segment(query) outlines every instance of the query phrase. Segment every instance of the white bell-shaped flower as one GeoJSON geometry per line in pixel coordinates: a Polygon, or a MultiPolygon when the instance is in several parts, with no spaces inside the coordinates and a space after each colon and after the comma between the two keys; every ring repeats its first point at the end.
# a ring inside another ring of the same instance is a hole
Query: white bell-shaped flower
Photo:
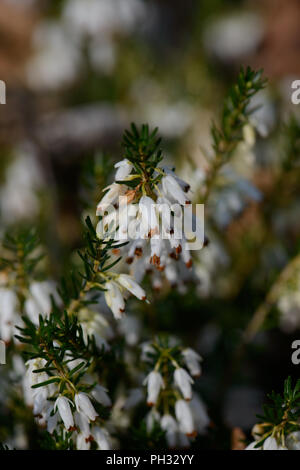
{"type": "Polygon", "coordinates": [[[64,396],[60,395],[56,400],[55,402],[54,409],[58,409],[59,414],[63,422],[66,429],[69,430],[69,429],[74,427],[74,422],[73,415],[72,413],[70,404],[72,404],[71,400],[64,396]]]}
{"type": "Polygon", "coordinates": [[[159,212],[162,226],[162,234],[163,238],[169,238],[170,234],[172,231],[172,219],[171,208],[172,204],[171,203],[167,198],[163,197],[158,197],[157,201],[158,211],[159,212]]]}
{"type": "Polygon", "coordinates": [[[79,433],[76,438],[76,446],[77,450],[90,450],[90,442],[83,433],[79,433]]]}
{"type": "Polygon", "coordinates": [[[29,318],[34,324],[38,324],[39,320],[39,315],[45,317],[49,315],[52,308],[51,295],[58,304],[60,301],[60,299],[56,289],[55,283],[48,281],[39,282],[35,281],[30,284],[29,290],[30,294],[27,298],[25,302],[24,307],[26,313],[29,318]]]}
{"type": "Polygon", "coordinates": [[[145,379],[143,384],[146,385],[147,383],[147,405],[152,406],[156,404],[161,388],[164,388],[164,384],[163,379],[160,373],[155,371],[151,371],[149,375],[145,379]]]}
{"type": "Polygon", "coordinates": [[[127,158],[116,163],[114,166],[117,170],[115,176],[115,180],[117,181],[121,181],[125,179],[131,172],[133,168],[133,166],[129,160],[127,158]]]}
{"type": "Polygon", "coordinates": [[[150,433],[153,429],[155,425],[156,424],[160,423],[161,416],[160,415],[158,411],[154,408],[152,408],[148,414],[146,416],[146,424],[147,432],[150,433]]]}
{"type": "Polygon", "coordinates": [[[287,448],[278,443],[276,439],[275,438],[270,436],[264,441],[263,446],[263,450],[288,450],[287,448]]]}
{"type": "Polygon", "coordinates": [[[194,377],[198,377],[200,376],[202,371],[200,363],[202,360],[202,358],[197,352],[190,348],[187,348],[182,351],[182,355],[186,364],[186,365],[189,370],[190,374],[194,377]]]}
{"type": "Polygon", "coordinates": [[[190,186],[187,182],[183,180],[175,174],[174,170],[170,168],[164,166],[163,169],[166,174],[172,176],[177,182],[180,186],[181,188],[184,192],[188,192],[190,190],[190,186]]]}
{"type": "Polygon", "coordinates": [[[37,389],[37,391],[34,396],[33,403],[33,414],[36,416],[40,415],[46,410],[48,406],[48,402],[47,397],[48,399],[48,393],[47,388],[42,386],[37,389]]]}
{"type": "Polygon", "coordinates": [[[53,433],[57,426],[59,415],[57,412],[53,413],[54,407],[52,406],[50,406],[47,411],[46,417],[47,425],[47,431],[51,434],[53,433]]]}
{"type": "Polygon", "coordinates": [[[160,422],[161,427],[165,432],[166,430],[166,437],[169,447],[173,448],[176,446],[177,440],[178,426],[176,421],[171,415],[167,414],[162,417],[162,418],[160,422]]]}
{"type": "Polygon", "coordinates": [[[78,394],[75,394],[75,403],[78,413],[83,414],[88,420],[93,421],[95,420],[98,415],[98,414],[95,410],[88,395],[87,394],[83,392],[79,392],[78,394]]]}
{"type": "Polygon", "coordinates": [[[192,437],[196,435],[196,432],[193,417],[189,404],[184,400],[181,399],[176,401],[175,406],[175,410],[176,418],[179,423],[180,430],[189,437],[192,437]]]}
{"type": "Polygon", "coordinates": [[[77,410],[74,414],[74,419],[76,426],[80,431],[80,433],[84,435],[87,439],[90,435],[90,422],[88,418],[83,413],[79,413],[77,410]]]}
{"type": "Polygon", "coordinates": [[[139,211],[141,219],[140,230],[140,236],[145,239],[159,234],[159,223],[157,215],[156,205],[153,199],[148,196],[142,196],[139,202],[139,211]]]}
{"type": "Polygon", "coordinates": [[[295,431],[297,432],[290,433],[286,438],[286,444],[288,449],[291,450],[300,450],[300,431],[295,431]]]}
{"type": "Polygon", "coordinates": [[[160,259],[162,251],[164,246],[164,242],[161,238],[157,237],[152,237],[150,241],[151,250],[150,261],[153,265],[158,266],[156,267],[160,266],[160,259]]]}
{"type": "Polygon", "coordinates": [[[192,389],[191,385],[194,381],[193,380],[184,368],[176,368],[174,372],[174,381],[175,383],[178,387],[186,400],[191,400],[192,396],[192,389]]]}
{"type": "Polygon", "coordinates": [[[105,299],[108,306],[109,306],[113,313],[116,319],[120,319],[125,310],[125,302],[123,296],[119,287],[114,281],[108,281],[105,285],[105,299]]]}
{"type": "Polygon", "coordinates": [[[100,450],[111,450],[111,449],[110,437],[108,432],[106,429],[98,427],[95,427],[93,431],[93,436],[100,450]]]}
{"type": "Polygon", "coordinates": [[[200,434],[203,434],[208,426],[210,422],[210,419],[206,410],[206,407],[203,402],[195,393],[190,403],[190,407],[192,411],[197,432],[200,434]]]}
{"type": "Polygon", "coordinates": [[[120,195],[122,194],[122,189],[120,184],[114,183],[113,184],[107,187],[108,191],[105,194],[99,203],[97,207],[96,215],[103,215],[103,213],[110,205],[115,203],[120,195]]]}
{"type": "Polygon", "coordinates": [[[162,178],[162,186],[164,194],[166,197],[170,197],[172,198],[180,204],[183,205],[188,204],[191,202],[190,201],[174,177],[170,175],[168,175],[162,178]]]}
{"type": "Polygon", "coordinates": [[[118,283],[130,292],[136,297],[141,300],[146,300],[146,294],[144,290],[130,275],[124,274],[120,274],[118,277],[118,283]]]}
{"type": "Polygon", "coordinates": [[[95,399],[97,401],[101,404],[106,407],[110,407],[112,404],[111,400],[107,392],[107,389],[104,387],[98,384],[94,387],[94,388],[91,393],[92,395],[95,399]]]}

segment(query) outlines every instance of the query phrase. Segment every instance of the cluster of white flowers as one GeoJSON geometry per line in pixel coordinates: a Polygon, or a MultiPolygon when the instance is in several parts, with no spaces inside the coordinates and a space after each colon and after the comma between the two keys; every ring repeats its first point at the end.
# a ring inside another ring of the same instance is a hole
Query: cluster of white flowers
{"type": "MultiPolygon", "coordinates": [[[[72,434],[77,449],[89,449],[94,440],[100,449],[106,450],[111,448],[110,437],[107,430],[102,426],[98,426],[95,422],[98,415],[93,407],[90,397],[85,393],[81,392],[75,393],[73,401],[61,394],[56,383],[49,383],[36,388],[37,385],[52,379],[45,371],[35,372],[46,368],[46,360],[41,358],[29,360],[25,365],[19,355],[16,369],[21,370],[23,393],[26,405],[32,408],[34,417],[39,425],[46,426],[50,434],[59,429],[63,423],[65,432],[72,430],[77,431],[72,434]]],[[[22,294],[26,296],[23,305],[23,313],[37,326],[40,314],[44,317],[48,317],[52,308],[51,296],[57,304],[61,302],[56,290],[55,284],[51,281],[38,282],[33,280],[22,294]]],[[[0,337],[6,342],[12,341],[15,334],[19,333],[15,326],[21,324],[21,303],[17,291],[12,287],[0,287],[0,337]]],[[[78,315],[83,329],[84,338],[87,343],[88,335],[94,334],[97,346],[109,348],[105,338],[109,338],[111,334],[109,325],[103,315],[86,308],[79,311],[78,315]]],[[[96,377],[85,374],[84,379],[88,386],[93,386],[90,396],[104,407],[111,407],[111,401],[106,389],[99,384],[96,377]]],[[[70,369],[77,366],[80,360],[70,361],[67,351],[64,358],[70,369]]]]}
{"type": "Polygon", "coordinates": [[[78,313],[78,319],[80,324],[82,328],[85,344],[87,344],[88,338],[90,336],[94,336],[96,345],[99,349],[104,348],[106,351],[110,348],[108,342],[113,336],[113,332],[111,327],[108,321],[102,313],[95,311],[90,308],[81,308],[78,313]]]}
{"type": "MultiPolygon", "coordinates": [[[[192,393],[193,377],[199,377],[201,374],[201,357],[193,350],[188,348],[181,351],[181,358],[190,372],[189,373],[175,361],[170,358],[175,368],[172,383],[168,383],[169,379],[163,372],[159,371],[159,360],[156,364],[155,367],[144,380],[144,385],[147,385],[147,404],[152,407],[147,416],[147,428],[149,433],[152,430],[155,423],[159,423],[161,427],[166,433],[166,437],[169,447],[181,446],[186,447],[190,445],[189,438],[195,437],[197,433],[203,434],[209,424],[209,418],[205,406],[200,398],[192,393]],[[171,405],[173,399],[175,399],[175,405],[171,405]]],[[[147,356],[156,352],[150,343],[143,344],[143,356],[147,361],[147,356]]]]}
{"type": "Polygon", "coordinates": [[[133,28],[140,24],[146,12],[146,6],[138,0],[112,0],[108,2],[104,0],[67,0],[64,4],[60,18],[56,20],[49,20],[38,23],[33,38],[33,45],[34,53],[27,64],[27,77],[29,85],[36,90],[56,90],[70,85],[81,72],[85,57],[81,51],[86,48],[90,63],[96,69],[103,73],[110,73],[114,70],[117,54],[116,43],[119,36],[130,34],[133,28]]]}
{"type": "Polygon", "coordinates": [[[126,274],[120,274],[114,276],[114,280],[111,279],[106,282],[104,286],[106,290],[105,293],[105,299],[107,304],[112,311],[116,319],[120,319],[125,311],[125,301],[124,297],[127,291],[136,297],[141,300],[146,300],[146,294],[144,290],[133,278],[133,277],[126,274]]]}
{"type": "MultiPolygon", "coordinates": [[[[35,388],[31,388],[52,378],[44,371],[36,372],[46,367],[46,360],[39,358],[30,360],[26,364],[27,370],[23,380],[23,386],[25,401],[27,405],[32,407],[34,415],[40,425],[46,425],[48,432],[52,434],[62,423],[66,431],[77,431],[72,434],[77,450],[89,450],[92,441],[96,442],[100,450],[109,450],[111,447],[109,432],[103,427],[98,426],[96,422],[98,415],[92,403],[92,398],[105,407],[111,407],[111,401],[106,389],[99,384],[95,385],[90,394],[83,392],[75,392],[72,400],[59,392],[59,389],[56,383],[52,383],[35,388]]],[[[95,377],[84,375],[87,383],[95,384],[95,377]]],[[[71,361],[73,366],[76,361],[71,361]]]]}
{"type": "Polygon", "coordinates": [[[204,403],[198,396],[194,395],[189,403],[182,399],[178,399],[175,403],[174,415],[169,413],[160,413],[157,409],[153,407],[146,417],[147,431],[151,432],[156,422],[166,433],[166,437],[169,448],[180,447],[190,447],[190,439],[198,434],[203,434],[210,422],[204,403]]]}
{"type": "MultiPolygon", "coordinates": [[[[29,289],[26,293],[26,299],[24,305],[24,312],[34,324],[38,324],[39,315],[45,317],[50,314],[52,305],[51,300],[51,295],[59,303],[59,299],[55,285],[52,281],[44,281],[42,282],[34,281],[29,285],[29,289]]],[[[17,335],[16,325],[20,326],[22,322],[21,317],[21,306],[19,298],[16,291],[13,287],[0,287],[0,336],[3,341],[8,342],[12,341],[16,333],[17,335]]]]}
{"type": "Polygon", "coordinates": [[[154,289],[160,289],[162,285],[161,275],[162,271],[172,286],[183,283],[190,276],[188,272],[192,266],[192,260],[186,237],[190,234],[183,231],[183,218],[187,227],[197,227],[200,232],[195,234],[202,236],[203,228],[193,213],[188,194],[191,187],[171,170],[167,168],[158,168],[154,175],[162,175],[159,183],[155,185],[150,195],[144,193],[139,185],[133,189],[128,184],[137,176],[132,173],[133,165],[126,158],[116,164],[115,182],[107,188],[107,191],[99,203],[97,209],[97,215],[103,216],[97,227],[98,238],[106,238],[111,231],[116,231],[115,238],[121,241],[130,241],[123,250],[132,275],[139,283],[147,272],[152,272],[152,281],[154,289]]]}
{"type": "MultiPolygon", "coordinates": [[[[195,226],[197,235],[203,238],[203,226],[199,228],[196,217],[193,212],[189,195],[190,186],[169,168],[153,166],[148,170],[147,164],[138,175],[134,173],[135,166],[127,158],[115,164],[116,170],[115,181],[108,188],[97,207],[96,215],[101,217],[96,230],[101,247],[116,240],[118,248],[112,248],[109,256],[104,255],[104,269],[95,263],[95,278],[83,286],[80,299],[64,306],[67,312],[77,316],[85,344],[89,345],[90,337],[94,336],[96,346],[105,352],[110,349],[109,341],[119,333],[124,336],[127,346],[136,346],[140,339],[141,325],[136,317],[124,317],[126,299],[131,295],[146,302],[146,291],[139,285],[146,273],[151,271],[153,287],[159,289],[162,285],[162,272],[172,286],[183,288],[185,281],[193,277],[192,262],[188,241],[195,226]],[[105,303],[118,321],[114,331],[106,317],[105,303]],[[90,304],[95,301],[89,290],[98,287],[104,293],[93,308],[90,304]],[[120,254],[125,260],[117,272],[112,270],[115,260],[120,254]],[[139,179],[135,187],[131,181],[139,179]],[[106,263],[111,255],[113,262],[106,263]],[[108,206],[114,210],[108,212],[108,206]]],[[[37,424],[46,428],[50,434],[57,432],[71,439],[77,449],[88,450],[96,444],[100,450],[110,449],[114,444],[108,432],[119,426],[118,416],[127,414],[127,426],[131,425],[129,409],[134,409],[141,397],[142,389],[137,389],[128,397],[124,388],[120,391],[113,406],[106,389],[98,383],[98,378],[90,368],[79,374],[80,383],[70,381],[71,371],[89,364],[73,357],[70,350],[64,351],[61,362],[52,363],[58,375],[52,375],[44,352],[41,356],[30,359],[26,364],[20,364],[24,399],[26,404],[32,409],[37,424]],[[96,402],[113,410],[105,428],[98,416],[96,402]]],[[[152,407],[146,418],[149,433],[156,420],[165,433],[169,447],[189,445],[189,439],[204,431],[210,422],[204,404],[192,391],[193,378],[201,375],[201,358],[194,350],[178,348],[179,356],[175,358],[165,356],[162,360],[170,361],[167,376],[159,360],[155,365],[147,363],[153,369],[144,381],[148,391],[148,405],[152,407]]],[[[0,337],[7,342],[11,342],[16,332],[15,325],[22,326],[21,316],[25,315],[33,324],[38,325],[40,314],[44,318],[49,317],[54,303],[58,307],[62,306],[62,301],[53,282],[24,279],[22,283],[16,282],[14,273],[11,280],[5,279],[0,288],[0,337]]],[[[141,382],[141,373],[135,365],[129,371],[134,381],[141,382]]],[[[134,351],[126,347],[124,353],[129,358],[128,363],[134,363],[134,351]]],[[[143,347],[143,356],[152,350],[152,344],[143,347]]],[[[60,348],[60,341],[52,343],[54,348],[60,348]]]]}

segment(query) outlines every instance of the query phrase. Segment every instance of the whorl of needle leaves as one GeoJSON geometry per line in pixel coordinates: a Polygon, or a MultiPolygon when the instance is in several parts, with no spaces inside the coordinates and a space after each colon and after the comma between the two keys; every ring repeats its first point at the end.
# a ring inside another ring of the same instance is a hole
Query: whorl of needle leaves
{"type": "Polygon", "coordinates": [[[231,88],[225,101],[222,112],[220,125],[212,124],[211,133],[213,141],[213,147],[216,154],[221,156],[223,160],[229,158],[239,142],[243,139],[242,130],[248,119],[251,114],[255,109],[249,107],[251,98],[259,91],[265,87],[267,80],[262,78],[263,70],[255,71],[248,67],[245,69],[241,69],[236,82],[231,88]]]}
{"type": "Polygon", "coordinates": [[[261,447],[265,440],[272,434],[280,442],[284,436],[285,437],[291,433],[299,430],[300,406],[299,408],[300,392],[300,378],[294,387],[292,385],[291,377],[289,377],[284,383],[283,395],[273,392],[268,395],[269,403],[263,405],[263,414],[258,416],[260,421],[259,425],[261,429],[261,438],[257,443],[256,447],[261,447]]]}
{"type": "Polygon", "coordinates": [[[35,229],[24,229],[16,230],[14,233],[6,232],[2,243],[2,248],[5,255],[0,257],[0,270],[4,270],[15,273],[20,276],[22,272],[23,276],[31,276],[40,260],[45,256],[38,251],[40,241],[35,229]]]}
{"type": "MultiPolygon", "coordinates": [[[[52,313],[48,318],[39,317],[39,323],[38,327],[25,317],[23,317],[24,327],[17,327],[21,334],[16,336],[18,340],[31,346],[31,350],[23,352],[27,359],[41,358],[46,360],[47,364],[53,363],[59,364],[64,363],[67,351],[68,358],[68,362],[78,359],[84,360],[86,364],[91,358],[99,356],[99,351],[96,347],[94,337],[89,337],[85,343],[82,328],[76,316],[69,317],[66,310],[61,318],[56,313],[52,313]]],[[[51,366],[47,365],[44,371],[51,374],[51,366]]]]}
{"type": "Polygon", "coordinates": [[[150,133],[148,124],[142,124],[140,131],[133,122],[131,125],[131,131],[125,130],[123,137],[122,145],[124,149],[124,157],[131,162],[136,172],[136,178],[124,181],[116,181],[120,184],[125,184],[130,187],[134,188],[143,181],[148,181],[151,190],[155,184],[158,184],[162,176],[159,174],[152,178],[154,171],[163,158],[162,151],[159,147],[162,139],[157,137],[158,128],[157,127],[150,133]]]}

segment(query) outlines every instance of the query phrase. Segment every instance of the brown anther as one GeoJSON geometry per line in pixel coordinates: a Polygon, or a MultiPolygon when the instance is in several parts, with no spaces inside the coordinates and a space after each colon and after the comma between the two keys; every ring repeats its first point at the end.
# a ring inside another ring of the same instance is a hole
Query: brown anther
{"type": "Polygon", "coordinates": [[[152,237],[157,234],[159,233],[159,231],[158,227],[153,228],[155,229],[151,229],[148,235],[148,237],[152,237]]]}
{"type": "Polygon", "coordinates": [[[188,269],[192,267],[193,262],[191,258],[186,264],[186,266],[188,269]]]}
{"type": "Polygon", "coordinates": [[[156,268],[159,272],[163,272],[165,270],[165,266],[159,265],[160,266],[156,266],[156,268]]]}
{"type": "Polygon", "coordinates": [[[136,247],[135,251],[135,255],[139,258],[142,257],[143,251],[144,250],[140,247],[136,247]]]}
{"type": "Polygon", "coordinates": [[[125,195],[127,199],[127,204],[130,204],[134,199],[136,195],[136,190],[134,189],[130,189],[132,190],[128,190],[125,194],[125,195]]]}
{"type": "Polygon", "coordinates": [[[133,260],[133,257],[127,257],[126,260],[127,265],[128,264],[132,264],[133,260]]]}
{"type": "Polygon", "coordinates": [[[153,255],[153,257],[150,257],[150,263],[156,266],[156,267],[160,266],[160,257],[156,255],[153,255]]]}
{"type": "Polygon", "coordinates": [[[186,436],[189,437],[196,437],[197,435],[197,431],[193,431],[192,433],[187,433],[186,436]]]}
{"type": "Polygon", "coordinates": [[[120,254],[120,249],[116,248],[114,249],[112,249],[112,253],[117,256],[118,255],[120,254]]]}
{"type": "Polygon", "coordinates": [[[180,245],[178,245],[175,249],[177,255],[181,253],[182,251],[182,246],[180,245]]]}

